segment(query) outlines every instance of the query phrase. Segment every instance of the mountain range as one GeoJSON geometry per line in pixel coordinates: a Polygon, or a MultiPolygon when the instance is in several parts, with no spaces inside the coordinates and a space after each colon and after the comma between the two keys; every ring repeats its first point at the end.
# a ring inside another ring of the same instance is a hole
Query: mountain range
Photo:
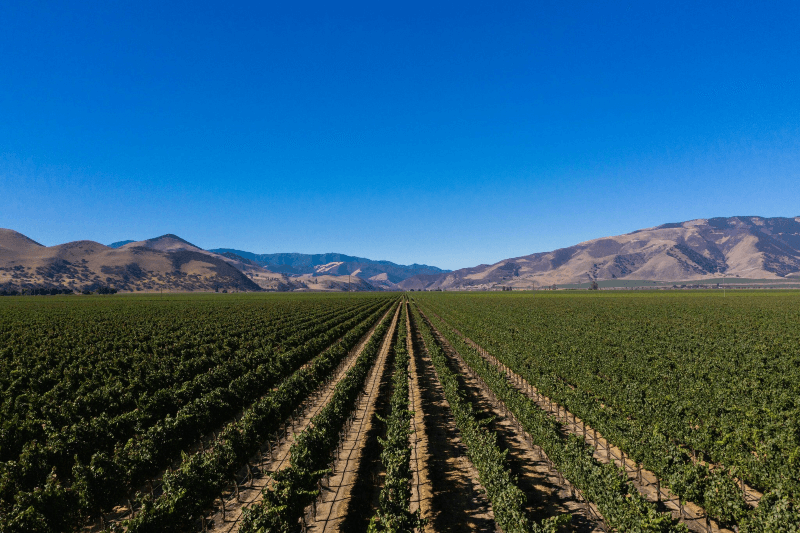
{"type": "Polygon", "coordinates": [[[47,247],[15,231],[0,228],[0,292],[12,293],[30,289],[148,291],[218,291],[465,290],[495,289],[503,287],[528,289],[594,282],[606,283],[623,281],[648,283],[687,281],[710,281],[723,277],[800,282],[800,218],[741,216],[737,217],[702,219],[664,224],[618,236],[595,239],[561,249],[506,259],[495,263],[451,271],[421,264],[403,265],[341,254],[259,254],[227,248],[205,250],[173,234],[141,241],[123,240],[107,246],[93,241],[78,241],[47,247]]]}
{"type": "Polygon", "coordinates": [[[165,289],[171,291],[260,290],[259,286],[240,269],[230,262],[191,246],[183,246],[184,241],[168,237],[133,243],[117,248],[108,247],[96,242],[84,240],[46,247],[13,230],[0,229],[0,290],[11,292],[27,289],[69,289],[73,291],[93,291],[103,289],[112,289],[120,291],[153,291],[165,289]]]}
{"type": "Polygon", "coordinates": [[[475,290],[500,287],[530,288],[576,284],[596,281],[637,280],[654,282],[705,281],[726,277],[765,280],[791,279],[800,282],[800,218],[738,216],[694,220],[657,226],[618,236],[595,239],[557,250],[506,259],[490,265],[481,265],[437,275],[420,275],[409,278],[398,284],[403,289],[475,290]]]}
{"type": "Polygon", "coordinates": [[[398,283],[414,275],[440,274],[448,271],[432,266],[418,264],[406,265],[399,265],[389,261],[381,260],[377,261],[338,253],[310,254],[291,253],[259,254],[232,249],[221,248],[209,250],[210,252],[247,259],[272,271],[288,274],[314,274],[349,275],[358,276],[364,279],[371,279],[376,276],[394,283],[398,283]]]}
{"type": "Polygon", "coordinates": [[[400,265],[387,261],[378,261],[341,254],[258,254],[230,249],[205,250],[173,234],[141,241],[123,240],[107,246],[93,241],[79,241],[47,247],[13,230],[0,229],[0,291],[11,292],[34,289],[67,289],[78,292],[111,289],[130,292],[151,291],[292,291],[397,290],[396,283],[418,273],[444,273],[442,269],[425,265],[400,265]]]}

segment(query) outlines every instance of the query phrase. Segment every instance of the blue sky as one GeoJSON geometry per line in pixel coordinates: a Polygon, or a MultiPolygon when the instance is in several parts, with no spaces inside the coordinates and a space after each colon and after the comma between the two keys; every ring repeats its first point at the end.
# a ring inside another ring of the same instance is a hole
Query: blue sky
{"type": "Polygon", "coordinates": [[[257,252],[338,252],[403,263],[420,262],[450,268],[472,266],[673,221],[731,215],[800,216],[800,10],[796,2],[652,3],[642,2],[376,3],[100,2],[30,2],[5,5],[0,23],[0,224],[49,245],[85,238],[105,243],[175,233],[205,248],[228,247],[257,252]]]}

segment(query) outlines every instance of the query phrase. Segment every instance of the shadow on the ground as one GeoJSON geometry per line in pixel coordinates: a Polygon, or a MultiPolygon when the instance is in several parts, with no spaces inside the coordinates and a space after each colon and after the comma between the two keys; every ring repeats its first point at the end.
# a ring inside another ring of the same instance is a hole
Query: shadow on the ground
{"type": "MultiPolygon", "coordinates": [[[[486,394],[481,391],[479,382],[465,374],[465,370],[459,366],[455,349],[435,331],[440,346],[448,357],[448,366],[457,374],[460,386],[466,393],[466,399],[473,403],[476,412],[491,413],[496,417],[488,426],[497,436],[497,443],[501,450],[508,450],[507,464],[519,487],[527,496],[527,511],[530,518],[536,522],[556,515],[570,512],[566,505],[570,501],[574,501],[567,490],[550,476],[536,470],[535,466],[548,468],[546,461],[535,456],[528,444],[513,437],[518,431],[515,424],[498,409],[494,407],[486,394]]],[[[597,526],[582,513],[573,513],[566,530],[586,533],[594,531],[597,526]]]]}
{"type": "Polygon", "coordinates": [[[425,428],[428,436],[429,460],[429,479],[431,483],[431,529],[439,533],[474,531],[495,532],[495,524],[489,515],[490,506],[485,495],[475,490],[473,482],[463,469],[453,467],[460,457],[466,459],[466,450],[460,439],[449,409],[431,363],[424,350],[424,344],[417,330],[412,322],[412,343],[418,371],[419,391],[422,401],[425,428]]]}
{"type": "Polygon", "coordinates": [[[380,379],[373,415],[373,423],[366,435],[366,441],[356,473],[354,486],[351,490],[350,496],[345,517],[340,526],[340,531],[349,532],[366,532],[370,521],[378,506],[378,499],[383,483],[384,471],[380,456],[381,448],[378,438],[385,438],[386,430],[386,424],[378,419],[376,415],[386,418],[389,413],[392,385],[391,379],[394,365],[394,344],[398,335],[395,330],[392,347],[387,357],[383,374],[380,379]]]}

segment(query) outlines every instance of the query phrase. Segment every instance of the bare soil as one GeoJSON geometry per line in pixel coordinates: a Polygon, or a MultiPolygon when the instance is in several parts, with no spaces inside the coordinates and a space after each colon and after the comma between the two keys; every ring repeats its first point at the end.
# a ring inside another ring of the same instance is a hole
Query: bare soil
{"type": "MultiPolygon", "coordinates": [[[[415,353],[410,320],[407,320],[407,346],[410,358],[409,371],[409,407],[413,414],[411,422],[413,432],[410,437],[410,444],[412,448],[411,464],[412,474],[412,490],[410,506],[411,513],[419,510],[421,518],[431,521],[431,504],[433,496],[431,482],[429,478],[429,464],[431,460],[428,435],[425,424],[425,418],[422,408],[423,401],[421,393],[419,373],[415,353]]],[[[406,302],[406,306],[410,318],[410,311],[406,302]]]]}
{"type": "MultiPolygon", "coordinates": [[[[430,498],[421,502],[429,502],[428,514],[430,521],[424,530],[440,533],[458,533],[466,531],[494,532],[496,528],[491,505],[479,480],[479,474],[466,455],[466,450],[452,416],[449,405],[445,398],[420,334],[412,324],[412,346],[419,401],[417,407],[422,413],[422,428],[427,439],[427,468],[419,480],[427,478],[430,485],[430,498]]],[[[420,495],[424,496],[427,490],[422,487],[420,495]]]]}

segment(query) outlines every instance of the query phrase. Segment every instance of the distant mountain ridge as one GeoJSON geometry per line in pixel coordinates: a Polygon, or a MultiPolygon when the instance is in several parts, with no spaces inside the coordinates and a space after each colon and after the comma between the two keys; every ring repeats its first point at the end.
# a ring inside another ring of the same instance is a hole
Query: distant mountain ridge
{"type": "Polygon", "coordinates": [[[424,265],[398,265],[389,261],[378,261],[341,254],[258,254],[230,249],[205,250],[174,234],[167,234],[139,241],[125,240],[115,242],[108,246],[92,241],[77,241],[49,247],[44,246],[13,230],[0,228],[0,293],[15,293],[56,289],[76,292],[112,289],[131,292],[150,291],[345,291],[397,290],[397,283],[418,273],[440,273],[444,270],[424,265]]]}
{"type": "Polygon", "coordinates": [[[595,239],[557,250],[506,259],[490,265],[481,265],[435,276],[423,275],[408,278],[398,285],[404,289],[486,289],[500,286],[530,288],[560,284],[572,284],[591,281],[626,280],[674,281],[711,279],[725,276],[758,279],[800,278],[800,218],[739,216],[702,219],[664,224],[618,236],[595,239]]]}
{"type": "Polygon", "coordinates": [[[595,239],[560,249],[502,260],[493,264],[448,271],[426,265],[402,265],[341,254],[258,254],[232,249],[204,250],[172,233],[141,241],[119,241],[109,247],[93,241],[78,241],[47,247],[11,229],[0,229],[0,293],[37,289],[97,290],[109,287],[120,291],[314,291],[426,289],[469,290],[508,287],[525,288],[615,280],[662,282],[718,279],[722,276],[770,280],[792,280],[800,284],[800,218],[742,216],[701,219],[659,225],[622,235],[595,239]]]}
{"type": "Polygon", "coordinates": [[[326,274],[347,275],[355,275],[363,279],[369,279],[375,276],[385,273],[388,280],[392,283],[397,283],[412,276],[422,274],[440,274],[448,271],[432,266],[422,264],[400,265],[384,260],[375,260],[338,253],[311,254],[291,253],[258,254],[234,249],[222,248],[208,250],[220,254],[233,254],[265,267],[273,271],[290,274],[306,274],[317,275],[326,274]]]}

